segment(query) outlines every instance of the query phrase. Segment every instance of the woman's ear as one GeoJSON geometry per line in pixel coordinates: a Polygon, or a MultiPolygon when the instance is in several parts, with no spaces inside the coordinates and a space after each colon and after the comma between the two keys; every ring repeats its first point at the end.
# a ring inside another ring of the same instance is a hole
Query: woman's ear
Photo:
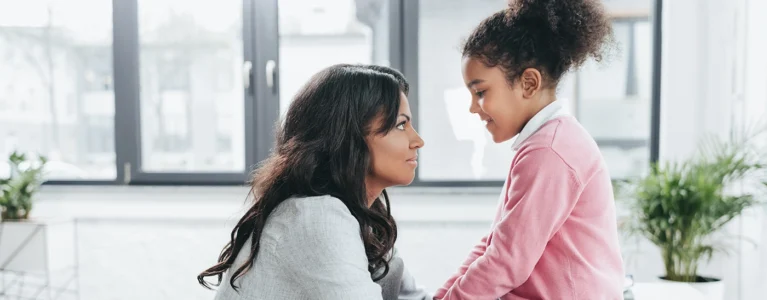
{"type": "Polygon", "coordinates": [[[520,83],[523,90],[523,98],[532,98],[542,87],[542,75],[538,69],[532,68],[528,68],[524,70],[520,78],[520,83]]]}

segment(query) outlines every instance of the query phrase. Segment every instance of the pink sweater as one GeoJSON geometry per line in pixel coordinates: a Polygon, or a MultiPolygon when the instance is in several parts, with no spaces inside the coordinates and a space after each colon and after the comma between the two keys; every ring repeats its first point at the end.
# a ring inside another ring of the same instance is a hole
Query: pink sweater
{"type": "Polygon", "coordinates": [[[505,299],[552,299],[583,300],[621,299],[624,274],[618,239],[616,215],[611,180],[604,161],[595,142],[574,117],[567,115],[555,118],[545,123],[534,133],[519,144],[519,149],[513,159],[509,176],[490,232],[473,250],[458,272],[436,293],[435,299],[467,299],[476,300],[505,299]]]}

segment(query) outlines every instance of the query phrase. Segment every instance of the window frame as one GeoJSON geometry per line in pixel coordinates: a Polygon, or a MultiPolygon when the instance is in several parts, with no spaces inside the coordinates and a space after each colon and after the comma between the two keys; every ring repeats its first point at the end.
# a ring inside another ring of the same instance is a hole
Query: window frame
{"type": "MultiPolygon", "coordinates": [[[[113,0],[113,38],[112,50],[113,60],[113,70],[115,100],[114,135],[117,174],[115,180],[53,180],[45,183],[52,185],[113,185],[146,184],[158,185],[169,184],[198,185],[242,185],[246,180],[251,167],[267,157],[274,141],[273,125],[279,116],[279,90],[266,86],[266,74],[262,71],[273,60],[279,67],[277,1],[243,0],[245,60],[251,62],[253,67],[249,77],[250,84],[245,101],[245,147],[254,151],[245,151],[246,172],[242,174],[187,173],[173,173],[151,174],[138,181],[135,176],[140,164],[140,119],[138,113],[124,113],[138,111],[140,94],[138,72],[139,55],[138,42],[138,0],[113,0]]],[[[389,25],[388,38],[375,40],[388,41],[389,65],[402,71],[411,83],[409,99],[413,115],[419,115],[419,69],[418,65],[419,17],[420,0],[382,0],[389,8],[389,25]]],[[[621,19],[650,19],[652,32],[651,125],[649,141],[649,163],[657,163],[659,154],[662,17],[663,0],[655,0],[650,15],[615,16],[621,19]]],[[[421,180],[420,173],[417,169],[413,187],[498,187],[504,185],[502,180],[457,180],[443,181],[421,180]]],[[[279,76],[277,71],[274,86],[279,86],[279,76]]],[[[415,128],[419,128],[419,119],[412,120],[415,128]]]]}
{"type": "MultiPolygon", "coordinates": [[[[635,13],[617,12],[611,15],[612,19],[622,22],[650,21],[651,31],[653,33],[652,42],[651,100],[650,115],[649,159],[650,165],[658,162],[660,121],[660,87],[662,26],[662,0],[654,0],[652,12],[639,12],[635,13]]],[[[394,0],[403,7],[402,22],[403,36],[402,45],[402,53],[404,65],[400,68],[411,83],[411,90],[408,98],[414,115],[418,115],[419,105],[418,81],[419,75],[418,65],[419,41],[419,22],[420,0],[394,0]]],[[[416,171],[416,177],[411,186],[420,187],[492,187],[501,186],[505,183],[501,180],[421,180],[419,167],[416,171]]],[[[600,145],[606,145],[622,147],[631,147],[636,146],[637,141],[621,140],[603,140],[600,145]]],[[[577,94],[574,103],[576,111],[579,101],[577,94]]],[[[418,129],[418,119],[414,119],[413,126],[418,129]]],[[[626,180],[623,178],[613,178],[619,181],[626,180]]],[[[640,141],[643,145],[648,142],[640,141]]],[[[629,59],[634,60],[634,56],[629,59]]]]}

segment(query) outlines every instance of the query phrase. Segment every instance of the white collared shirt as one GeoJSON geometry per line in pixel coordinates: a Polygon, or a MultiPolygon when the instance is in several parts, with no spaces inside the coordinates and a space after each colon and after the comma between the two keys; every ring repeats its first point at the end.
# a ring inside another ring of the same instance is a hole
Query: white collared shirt
{"type": "Polygon", "coordinates": [[[543,108],[530,119],[517,136],[512,145],[514,151],[518,150],[522,143],[537,131],[542,125],[551,120],[564,115],[568,114],[560,101],[554,101],[543,108]]]}

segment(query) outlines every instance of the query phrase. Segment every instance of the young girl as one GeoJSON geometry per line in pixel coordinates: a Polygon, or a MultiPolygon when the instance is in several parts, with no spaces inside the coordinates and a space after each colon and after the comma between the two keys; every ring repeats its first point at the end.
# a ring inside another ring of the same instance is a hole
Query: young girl
{"type": "Polygon", "coordinates": [[[518,136],[512,146],[514,156],[491,232],[481,240],[460,269],[436,294],[435,299],[561,299],[576,300],[622,299],[623,265],[619,247],[615,210],[610,176],[597,144],[575,118],[565,113],[555,95],[558,82],[566,72],[581,65],[590,57],[601,59],[603,46],[612,36],[611,26],[602,6],[597,0],[514,0],[506,10],[497,13],[484,20],[469,37],[463,49],[463,75],[466,85],[473,94],[470,111],[480,117],[497,144],[518,136]]]}

